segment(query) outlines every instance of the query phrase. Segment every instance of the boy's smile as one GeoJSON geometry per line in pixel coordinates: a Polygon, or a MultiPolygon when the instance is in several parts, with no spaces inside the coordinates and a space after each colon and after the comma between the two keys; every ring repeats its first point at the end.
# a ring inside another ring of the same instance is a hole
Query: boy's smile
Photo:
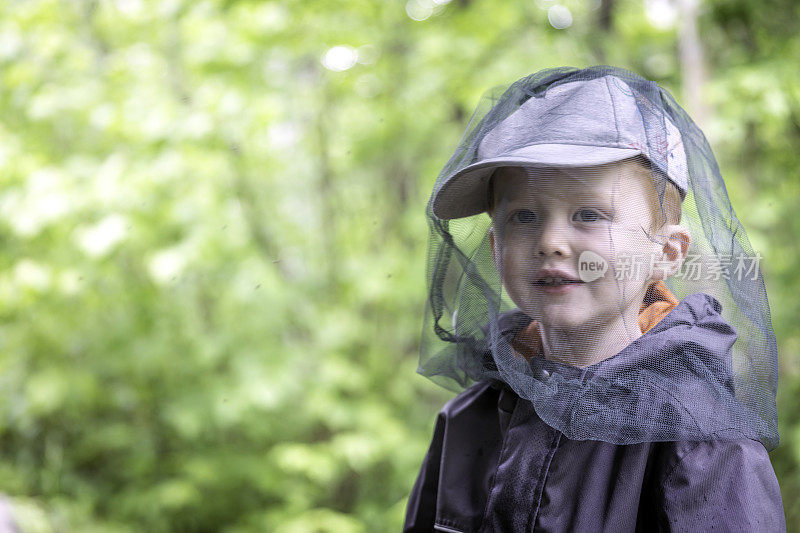
{"type": "Polygon", "coordinates": [[[535,284],[540,291],[549,294],[562,294],[571,287],[584,281],[562,270],[554,269],[545,269],[543,268],[534,275],[534,280],[535,284]]]}

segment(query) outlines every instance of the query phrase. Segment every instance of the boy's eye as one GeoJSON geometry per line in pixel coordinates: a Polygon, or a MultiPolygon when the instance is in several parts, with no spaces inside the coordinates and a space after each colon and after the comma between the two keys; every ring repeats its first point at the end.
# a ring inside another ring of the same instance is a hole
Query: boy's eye
{"type": "Polygon", "coordinates": [[[511,217],[511,221],[515,223],[521,223],[525,224],[534,222],[536,219],[536,215],[533,211],[523,209],[514,212],[511,217]]]}
{"type": "Polygon", "coordinates": [[[604,217],[597,210],[585,208],[578,211],[573,215],[573,220],[580,222],[593,222],[601,219],[604,217]]]}

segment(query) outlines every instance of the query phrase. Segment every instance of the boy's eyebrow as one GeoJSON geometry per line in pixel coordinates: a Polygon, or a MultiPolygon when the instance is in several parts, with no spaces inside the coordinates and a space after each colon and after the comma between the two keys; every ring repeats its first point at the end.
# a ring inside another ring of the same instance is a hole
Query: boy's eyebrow
{"type": "Polygon", "coordinates": [[[605,200],[609,200],[611,195],[611,191],[603,190],[599,191],[595,188],[591,187],[587,187],[577,191],[576,191],[573,197],[578,198],[601,199],[605,200]]]}
{"type": "Polygon", "coordinates": [[[589,202],[598,202],[606,204],[611,207],[614,203],[613,198],[614,195],[612,191],[599,191],[593,188],[587,188],[567,194],[561,197],[578,203],[589,202]]]}
{"type": "Polygon", "coordinates": [[[530,200],[536,200],[544,196],[555,196],[562,199],[578,201],[583,202],[590,201],[594,202],[599,201],[606,203],[610,205],[614,203],[612,200],[612,192],[608,191],[604,191],[600,192],[592,189],[584,189],[579,191],[560,192],[546,195],[533,193],[529,195],[516,195],[518,194],[504,195],[502,194],[492,199],[496,202],[503,200],[509,204],[513,204],[530,200]]]}

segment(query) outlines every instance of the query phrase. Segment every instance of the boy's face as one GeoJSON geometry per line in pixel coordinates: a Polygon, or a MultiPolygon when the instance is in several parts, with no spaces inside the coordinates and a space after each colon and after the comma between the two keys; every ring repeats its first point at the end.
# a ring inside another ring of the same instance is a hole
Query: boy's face
{"type": "Polygon", "coordinates": [[[597,167],[554,169],[508,167],[500,169],[495,177],[493,225],[491,236],[493,255],[506,291],[520,309],[545,327],[591,329],[619,325],[619,320],[626,320],[626,327],[638,328],[636,319],[648,286],[654,279],[650,265],[663,257],[662,237],[648,238],[653,221],[651,205],[657,198],[650,174],[634,162],[623,161],[597,167]],[[571,282],[559,283],[546,273],[548,269],[559,271],[571,282]],[[579,258],[592,260],[596,270],[588,270],[586,261],[579,267],[579,258]],[[604,261],[608,267],[604,274],[591,280],[604,261]]]}

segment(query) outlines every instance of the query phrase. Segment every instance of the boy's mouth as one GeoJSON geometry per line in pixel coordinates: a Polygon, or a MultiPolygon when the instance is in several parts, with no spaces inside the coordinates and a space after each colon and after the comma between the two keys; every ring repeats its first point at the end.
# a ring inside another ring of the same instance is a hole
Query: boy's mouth
{"type": "Polygon", "coordinates": [[[539,286],[546,287],[556,287],[566,285],[583,283],[582,280],[575,278],[565,271],[560,269],[552,268],[542,268],[534,275],[534,283],[539,286]]]}
{"type": "Polygon", "coordinates": [[[547,286],[557,286],[569,284],[573,284],[584,283],[580,280],[571,279],[556,277],[548,277],[544,278],[541,278],[536,281],[536,285],[547,286]]]}

